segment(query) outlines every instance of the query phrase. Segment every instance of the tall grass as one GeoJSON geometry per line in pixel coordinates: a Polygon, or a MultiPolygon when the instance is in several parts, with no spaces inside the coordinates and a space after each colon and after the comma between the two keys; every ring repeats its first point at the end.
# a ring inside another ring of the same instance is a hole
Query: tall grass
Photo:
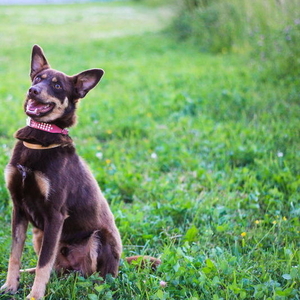
{"type": "Polygon", "coordinates": [[[300,4],[300,0],[291,0],[287,1],[283,0],[254,0],[250,1],[244,0],[181,0],[179,12],[173,23],[172,27],[178,38],[182,40],[191,40],[197,44],[199,49],[215,53],[234,52],[243,52],[251,50],[251,53],[260,58],[260,62],[264,64],[277,78],[290,76],[294,77],[299,74],[300,66],[299,56],[300,52],[300,15],[299,10],[300,4]]]}

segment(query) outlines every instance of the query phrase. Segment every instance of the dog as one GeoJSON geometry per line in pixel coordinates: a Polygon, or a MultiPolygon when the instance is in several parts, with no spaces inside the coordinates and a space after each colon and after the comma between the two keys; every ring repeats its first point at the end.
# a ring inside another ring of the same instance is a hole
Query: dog
{"type": "MultiPolygon", "coordinates": [[[[41,299],[45,294],[46,285],[49,280],[52,268],[58,272],[77,271],[86,277],[98,271],[103,279],[108,273],[117,276],[122,249],[122,242],[112,213],[106,200],[86,164],[76,153],[73,142],[66,128],[73,126],[76,121],[76,106],[79,100],[85,97],[87,93],[97,85],[105,72],[101,69],[90,69],[73,76],[69,76],[50,67],[42,49],[38,45],[34,45],[32,51],[30,76],[33,84],[28,91],[24,106],[24,110],[28,117],[27,126],[18,130],[15,135],[18,140],[14,148],[11,159],[5,170],[6,183],[13,202],[12,225],[12,245],[6,282],[0,289],[5,293],[14,293],[18,290],[21,260],[27,229],[29,223],[33,224],[33,245],[38,258],[33,286],[27,299],[41,299]]],[[[161,262],[151,257],[146,257],[155,266],[161,262]]],[[[128,262],[136,260],[138,256],[127,258],[128,262]]]]}

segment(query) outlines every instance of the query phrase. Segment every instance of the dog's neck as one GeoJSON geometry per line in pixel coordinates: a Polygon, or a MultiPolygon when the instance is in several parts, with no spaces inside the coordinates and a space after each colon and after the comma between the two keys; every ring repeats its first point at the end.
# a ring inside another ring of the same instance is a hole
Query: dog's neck
{"type": "Polygon", "coordinates": [[[47,147],[54,144],[58,144],[64,147],[64,148],[73,147],[73,142],[71,138],[68,134],[68,129],[63,129],[53,124],[37,122],[33,120],[29,120],[26,127],[20,129],[16,132],[15,137],[21,141],[31,144],[37,144],[42,146],[47,147]]]}

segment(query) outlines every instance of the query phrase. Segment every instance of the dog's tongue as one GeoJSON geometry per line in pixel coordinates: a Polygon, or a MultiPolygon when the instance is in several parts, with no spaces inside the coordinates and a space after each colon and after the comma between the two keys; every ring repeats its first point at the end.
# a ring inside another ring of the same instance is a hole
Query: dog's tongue
{"type": "Polygon", "coordinates": [[[52,107],[52,105],[50,104],[44,104],[34,100],[30,99],[27,104],[26,109],[26,113],[29,115],[33,115],[38,116],[42,113],[48,112],[52,107]]]}

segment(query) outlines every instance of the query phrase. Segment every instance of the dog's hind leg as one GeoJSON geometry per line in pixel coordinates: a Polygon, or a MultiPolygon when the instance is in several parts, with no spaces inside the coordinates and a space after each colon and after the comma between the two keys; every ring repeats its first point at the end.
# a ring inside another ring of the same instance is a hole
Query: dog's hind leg
{"type": "Polygon", "coordinates": [[[99,233],[100,243],[98,251],[99,252],[97,260],[97,270],[104,279],[107,274],[110,274],[115,277],[118,275],[118,271],[120,258],[122,250],[122,246],[118,231],[111,231],[103,229],[99,233]]]}
{"type": "MultiPolygon", "coordinates": [[[[33,233],[33,246],[35,251],[37,255],[39,255],[42,243],[43,237],[43,231],[39,229],[34,227],[32,231],[33,233]]],[[[22,273],[27,273],[34,274],[36,270],[35,266],[34,268],[22,269],[19,271],[22,273]]]]}
{"type": "MultiPolygon", "coordinates": [[[[43,231],[39,229],[34,227],[32,231],[33,233],[33,246],[36,254],[39,255],[40,250],[41,248],[43,237],[43,231]]],[[[27,273],[34,274],[36,271],[36,267],[32,268],[22,269],[19,271],[22,273],[27,273]]]]}
{"type": "Polygon", "coordinates": [[[89,276],[97,271],[97,264],[98,252],[100,241],[98,235],[98,231],[96,231],[91,234],[91,236],[84,240],[79,243],[73,244],[61,243],[60,248],[57,255],[55,266],[57,273],[62,274],[66,271],[76,271],[80,272],[84,276],[89,276]]]}
{"type": "Polygon", "coordinates": [[[85,275],[90,275],[96,272],[97,270],[98,248],[99,250],[100,241],[98,235],[98,231],[95,231],[88,240],[87,244],[86,245],[86,250],[87,254],[84,260],[83,260],[81,268],[81,272],[85,275]]]}
{"type": "Polygon", "coordinates": [[[43,231],[37,228],[33,228],[32,233],[33,231],[33,246],[35,251],[37,255],[39,255],[42,244],[44,234],[43,231]]]}

